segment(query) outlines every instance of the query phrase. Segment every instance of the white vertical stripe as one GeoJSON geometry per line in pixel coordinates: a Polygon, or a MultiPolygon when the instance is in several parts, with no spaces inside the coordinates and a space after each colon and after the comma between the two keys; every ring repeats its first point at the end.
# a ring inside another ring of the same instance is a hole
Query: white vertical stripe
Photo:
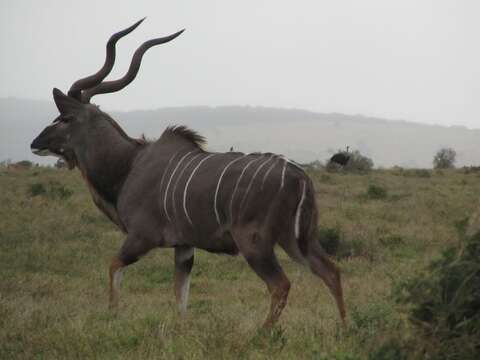
{"type": "Polygon", "coordinates": [[[189,184],[193,177],[196,172],[203,162],[204,162],[208,159],[217,154],[210,154],[199,162],[192,172],[186,183],[183,196],[183,206],[185,214],[190,224],[193,225],[192,221],[189,215],[187,210],[186,203],[187,192],[189,184]]]}
{"type": "Polygon", "coordinates": [[[252,159],[254,160],[249,161],[243,169],[237,181],[233,192],[232,195],[230,203],[230,215],[233,222],[233,201],[240,182],[245,172],[252,163],[257,161],[261,158],[259,157],[257,158],[252,159]]]}
{"type": "Polygon", "coordinates": [[[303,203],[305,199],[306,191],[306,185],[305,181],[302,181],[303,186],[302,195],[299,203],[297,209],[295,217],[295,236],[297,240],[299,237],[299,231],[301,210],[303,203]]]}
{"type": "Polygon", "coordinates": [[[269,167],[264,175],[262,182],[261,188],[263,191],[264,184],[269,174],[272,170],[276,164],[278,160],[278,158],[276,158],[273,164],[269,167]]]}
{"type": "Polygon", "coordinates": [[[280,189],[282,189],[284,185],[285,174],[286,170],[287,163],[287,159],[283,158],[282,158],[284,161],[284,165],[282,170],[281,181],[281,185],[280,189]]]}
{"type": "Polygon", "coordinates": [[[182,157],[173,171],[167,184],[164,197],[164,210],[167,217],[170,222],[171,220],[171,219],[168,212],[166,204],[167,202],[168,192],[170,185],[171,181],[177,170],[180,165],[187,156],[193,152],[197,150],[198,149],[196,149],[187,153],[182,157]]]}
{"type": "Polygon", "coordinates": [[[292,160],[288,159],[286,159],[288,163],[293,165],[304,172],[304,170],[299,164],[292,160]]]}
{"type": "Polygon", "coordinates": [[[214,200],[214,209],[217,221],[220,226],[220,219],[217,207],[217,202],[218,194],[221,182],[224,175],[226,171],[231,165],[247,156],[248,155],[243,155],[233,160],[226,165],[221,174],[218,181],[215,193],[214,200]]]}
{"type": "Polygon", "coordinates": [[[248,187],[243,196],[242,200],[240,204],[240,209],[242,208],[243,204],[244,203],[253,184],[255,178],[259,172],[267,163],[273,159],[274,155],[271,155],[267,160],[260,164],[250,180],[248,187]]]}
{"type": "Polygon", "coordinates": [[[180,150],[176,152],[171,156],[163,173],[162,176],[159,189],[161,190],[165,179],[165,175],[166,175],[170,167],[172,161],[174,157],[178,154],[180,150]]]}
{"type": "Polygon", "coordinates": [[[184,172],[188,167],[196,158],[202,154],[203,153],[199,153],[192,157],[183,168],[181,172],[179,174],[175,182],[172,192],[172,204],[174,211],[174,215],[176,215],[175,197],[176,189],[178,185],[179,181],[183,175],[184,172]]]}

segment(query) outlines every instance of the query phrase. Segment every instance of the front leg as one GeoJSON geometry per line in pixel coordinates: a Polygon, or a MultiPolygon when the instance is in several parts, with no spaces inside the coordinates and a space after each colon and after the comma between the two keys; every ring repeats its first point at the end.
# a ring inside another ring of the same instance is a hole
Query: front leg
{"type": "Polygon", "coordinates": [[[118,255],[112,259],[109,271],[110,279],[109,304],[111,309],[118,307],[119,296],[118,294],[123,271],[125,267],[136,262],[141,257],[154,247],[154,244],[149,242],[144,239],[137,236],[129,235],[123,244],[121,249],[118,255]]]}
{"type": "Polygon", "coordinates": [[[174,288],[176,299],[177,305],[181,314],[185,313],[187,308],[188,299],[190,282],[190,274],[193,266],[194,258],[194,247],[175,247],[175,260],[174,283],[174,288]]]}

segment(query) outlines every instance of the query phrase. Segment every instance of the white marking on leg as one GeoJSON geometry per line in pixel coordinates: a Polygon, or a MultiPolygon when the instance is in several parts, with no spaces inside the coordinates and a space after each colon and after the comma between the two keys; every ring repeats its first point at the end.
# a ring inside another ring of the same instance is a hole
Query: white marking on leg
{"type": "Polygon", "coordinates": [[[227,164],[223,170],[219,178],[216,189],[214,197],[214,209],[217,221],[220,226],[220,219],[217,207],[217,202],[218,194],[221,182],[224,175],[227,169],[236,162],[242,159],[248,155],[244,155],[235,159],[227,164]]]}
{"type": "Polygon", "coordinates": [[[190,282],[191,277],[189,273],[186,278],[184,280],[179,290],[179,302],[178,304],[180,312],[183,314],[186,312],[187,308],[189,294],[190,282]]]}
{"type": "Polygon", "coordinates": [[[268,159],[260,164],[250,180],[248,187],[243,196],[242,200],[240,204],[240,209],[241,209],[246,199],[251,188],[255,178],[259,172],[267,163],[273,159],[274,155],[271,155],[268,159]]]}
{"type": "Polygon", "coordinates": [[[170,222],[171,220],[171,219],[168,212],[167,207],[166,205],[168,196],[168,192],[170,185],[171,181],[177,170],[180,165],[187,156],[197,150],[192,150],[184,155],[177,164],[171,175],[167,184],[167,185],[164,196],[164,210],[167,217],[170,222]]]}
{"type": "Polygon", "coordinates": [[[304,181],[302,181],[303,186],[302,191],[302,195],[299,203],[297,209],[295,217],[295,236],[297,240],[299,238],[300,226],[300,220],[301,210],[303,203],[305,199],[306,193],[306,182],[304,181]]]}
{"type": "Polygon", "coordinates": [[[183,206],[185,214],[190,224],[193,225],[192,221],[188,213],[186,205],[186,200],[188,188],[189,184],[197,170],[202,164],[204,162],[208,159],[217,154],[210,154],[199,162],[192,172],[186,183],[183,196],[183,206]]]}
{"type": "Polygon", "coordinates": [[[120,268],[115,271],[113,276],[113,280],[112,285],[113,283],[113,289],[115,293],[118,293],[119,287],[120,289],[120,285],[123,275],[123,268],[120,268]]]}
{"type": "Polygon", "coordinates": [[[278,158],[276,158],[273,164],[269,167],[264,175],[262,182],[261,189],[262,190],[263,190],[264,184],[269,174],[272,170],[276,164],[278,160],[278,158]]]}
{"type": "Polygon", "coordinates": [[[183,168],[181,172],[179,174],[173,188],[172,193],[172,204],[174,211],[174,215],[176,215],[175,197],[176,189],[178,185],[179,181],[183,175],[184,172],[188,167],[198,156],[202,155],[202,153],[199,153],[192,157],[183,168]]]}
{"type": "Polygon", "coordinates": [[[233,204],[234,198],[235,196],[241,180],[245,172],[251,164],[259,160],[262,157],[257,157],[259,158],[254,158],[253,160],[249,161],[243,169],[237,181],[233,191],[230,203],[230,216],[233,222],[233,204]]]}
{"type": "Polygon", "coordinates": [[[282,158],[284,161],[284,165],[282,171],[281,180],[281,184],[280,189],[282,189],[284,185],[284,181],[285,177],[286,167],[288,162],[286,158],[282,158]]]}

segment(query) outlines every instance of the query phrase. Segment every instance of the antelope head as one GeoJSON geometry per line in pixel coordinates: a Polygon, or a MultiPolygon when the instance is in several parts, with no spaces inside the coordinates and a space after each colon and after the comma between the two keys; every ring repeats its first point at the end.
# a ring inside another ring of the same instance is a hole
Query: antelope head
{"type": "Polygon", "coordinates": [[[52,155],[63,158],[67,162],[69,169],[73,169],[78,164],[80,152],[85,152],[89,140],[93,135],[110,131],[115,131],[123,136],[129,138],[110,116],[100,110],[97,106],[90,104],[90,100],[94,95],[115,92],[121,90],[134,80],[139,70],[143,55],[150,47],[168,42],[180,35],[184,30],[165,37],[150,40],[142,44],[133,55],[128,71],[122,78],[111,81],[103,81],[112,70],[115,60],[115,46],[117,41],[137,28],[144,19],[142,19],[131,26],[112,35],[106,45],[106,57],[104,65],[97,73],[78,80],[71,86],[67,94],[56,88],[53,89],[53,97],[60,115],[38,135],[31,144],[31,149],[33,153],[41,156],[52,155]]]}

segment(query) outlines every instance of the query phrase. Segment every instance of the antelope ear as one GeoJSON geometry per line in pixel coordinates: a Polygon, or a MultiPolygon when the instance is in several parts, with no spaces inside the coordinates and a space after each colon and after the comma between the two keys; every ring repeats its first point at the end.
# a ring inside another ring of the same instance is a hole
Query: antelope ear
{"type": "Polygon", "coordinates": [[[54,88],[52,94],[53,92],[53,97],[56,105],[61,115],[69,115],[79,111],[83,106],[83,104],[77,100],[71,97],[64,94],[63,92],[56,88],[54,88]]]}

